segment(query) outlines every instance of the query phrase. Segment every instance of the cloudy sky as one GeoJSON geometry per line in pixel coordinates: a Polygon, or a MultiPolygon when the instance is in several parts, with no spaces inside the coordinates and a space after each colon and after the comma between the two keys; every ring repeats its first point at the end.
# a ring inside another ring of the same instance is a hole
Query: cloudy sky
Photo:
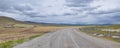
{"type": "Polygon", "coordinates": [[[0,0],[0,16],[5,16],[14,18],[18,20],[25,21],[30,21],[37,22],[42,23],[40,22],[49,23],[59,23],[76,24],[120,24],[120,0],[0,0]]]}

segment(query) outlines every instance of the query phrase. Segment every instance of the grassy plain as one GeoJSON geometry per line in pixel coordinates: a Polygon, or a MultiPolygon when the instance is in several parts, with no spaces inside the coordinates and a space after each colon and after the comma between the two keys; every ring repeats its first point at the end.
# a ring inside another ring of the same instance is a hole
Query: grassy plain
{"type": "Polygon", "coordinates": [[[105,39],[117,42],[120,42],[120,25],[118,24],[114,25],[106,26],[93,26],[82,28],[80,28],[80,31],[84,32],[90,35],[94,36],[105,39]],[[114,36],[116,37],[113,37],[114,36]]]}
{"type": "Polygon", "coordinates": [[[52,32],[58,30],[68,28],[73,28],[71,27],[76,28],[76,26],[55,26],[51,25],[53,26],[48,25],[34,24],[32,24],[24,22],[18,21],[14,19],[6,17],[4,17],[0,16],[0,48],[11,48],[16,45],[24,42],[28,40],[30,40],[37,37],[42,35],[46,33],[52,32]]]}

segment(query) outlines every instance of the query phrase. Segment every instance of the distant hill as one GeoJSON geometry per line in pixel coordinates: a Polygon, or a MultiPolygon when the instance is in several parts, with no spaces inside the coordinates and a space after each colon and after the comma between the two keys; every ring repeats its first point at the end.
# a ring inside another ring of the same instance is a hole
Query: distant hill
{"type": "Polygon", "coordinates": [[[18,23],[27,24],[40,25],[45,25],[46,27],[46,25],[59,26],[108,26],[113,24],[69,24],[57,23],[46,23],[42,22],[44,23],[40,23],[29,21],[19,21],[9,17],[1,16],[0,17],[0,24],[9,24],[13,23],[11,24],[18,23]]]}
{"type": "Polygon", "coordinates": [[[25,21],[25,22],[30,23],[38,24],[45,25],[50,25],[63,26],[108,26],[113,24],[69,24],[57,23],[43,23],[45,22],[41,23],[29,21],[25,21]]]}
{"type": "Polygon", "coordinates": [[[54,25],[56,24],[51,24],[43,23],[39,23],[27,21],[22,21],[16,20],[12,18],[3,16],[0,16],[0,26],[12,25],[17,24],[23,24],[36,25],[40,25],[45,26],[54,25]]]}
{"type": "Polygon", "coordinates": [[[12,18],[3,16],[0,16],[0,26],[5,26],[17,24],[26,24],[24,22],[16,20],[12,18]]]}
{"type": "Polygon", "coordinates": [[[15,19],[7,17],[1,16],[0,17],[0,23],[12,22],[17,22],[15,19]]]}

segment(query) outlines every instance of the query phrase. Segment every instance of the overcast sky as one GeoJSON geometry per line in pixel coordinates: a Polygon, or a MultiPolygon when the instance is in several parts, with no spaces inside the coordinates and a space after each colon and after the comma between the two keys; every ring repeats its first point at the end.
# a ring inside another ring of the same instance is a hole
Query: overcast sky
{"type": "Polygon", "coordinates": [[[30,21],[37,22],[42,23],[40,22],[49,23],[59,23],[76,24],[120,24],[120,0],[0,0],[0,16],[5,16],[14,18],[18,20],[25,21],[30,21]]]}

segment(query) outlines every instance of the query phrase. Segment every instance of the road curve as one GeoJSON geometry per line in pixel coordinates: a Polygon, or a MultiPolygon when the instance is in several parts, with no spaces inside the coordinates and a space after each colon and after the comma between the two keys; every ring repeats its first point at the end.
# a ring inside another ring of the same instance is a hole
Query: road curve
{"type": "Polygon", "coordinates": [[[105,40],[90,36],[82,32],[77,31],[77,29],[73,28],[68,29],[58,30],[58,31],[46,34],[40,37],[38,37],[34,39],[19,45],[18,45],[13,48],[120,48],[120,43],[110,42],[112,41],[105,40]]]}

